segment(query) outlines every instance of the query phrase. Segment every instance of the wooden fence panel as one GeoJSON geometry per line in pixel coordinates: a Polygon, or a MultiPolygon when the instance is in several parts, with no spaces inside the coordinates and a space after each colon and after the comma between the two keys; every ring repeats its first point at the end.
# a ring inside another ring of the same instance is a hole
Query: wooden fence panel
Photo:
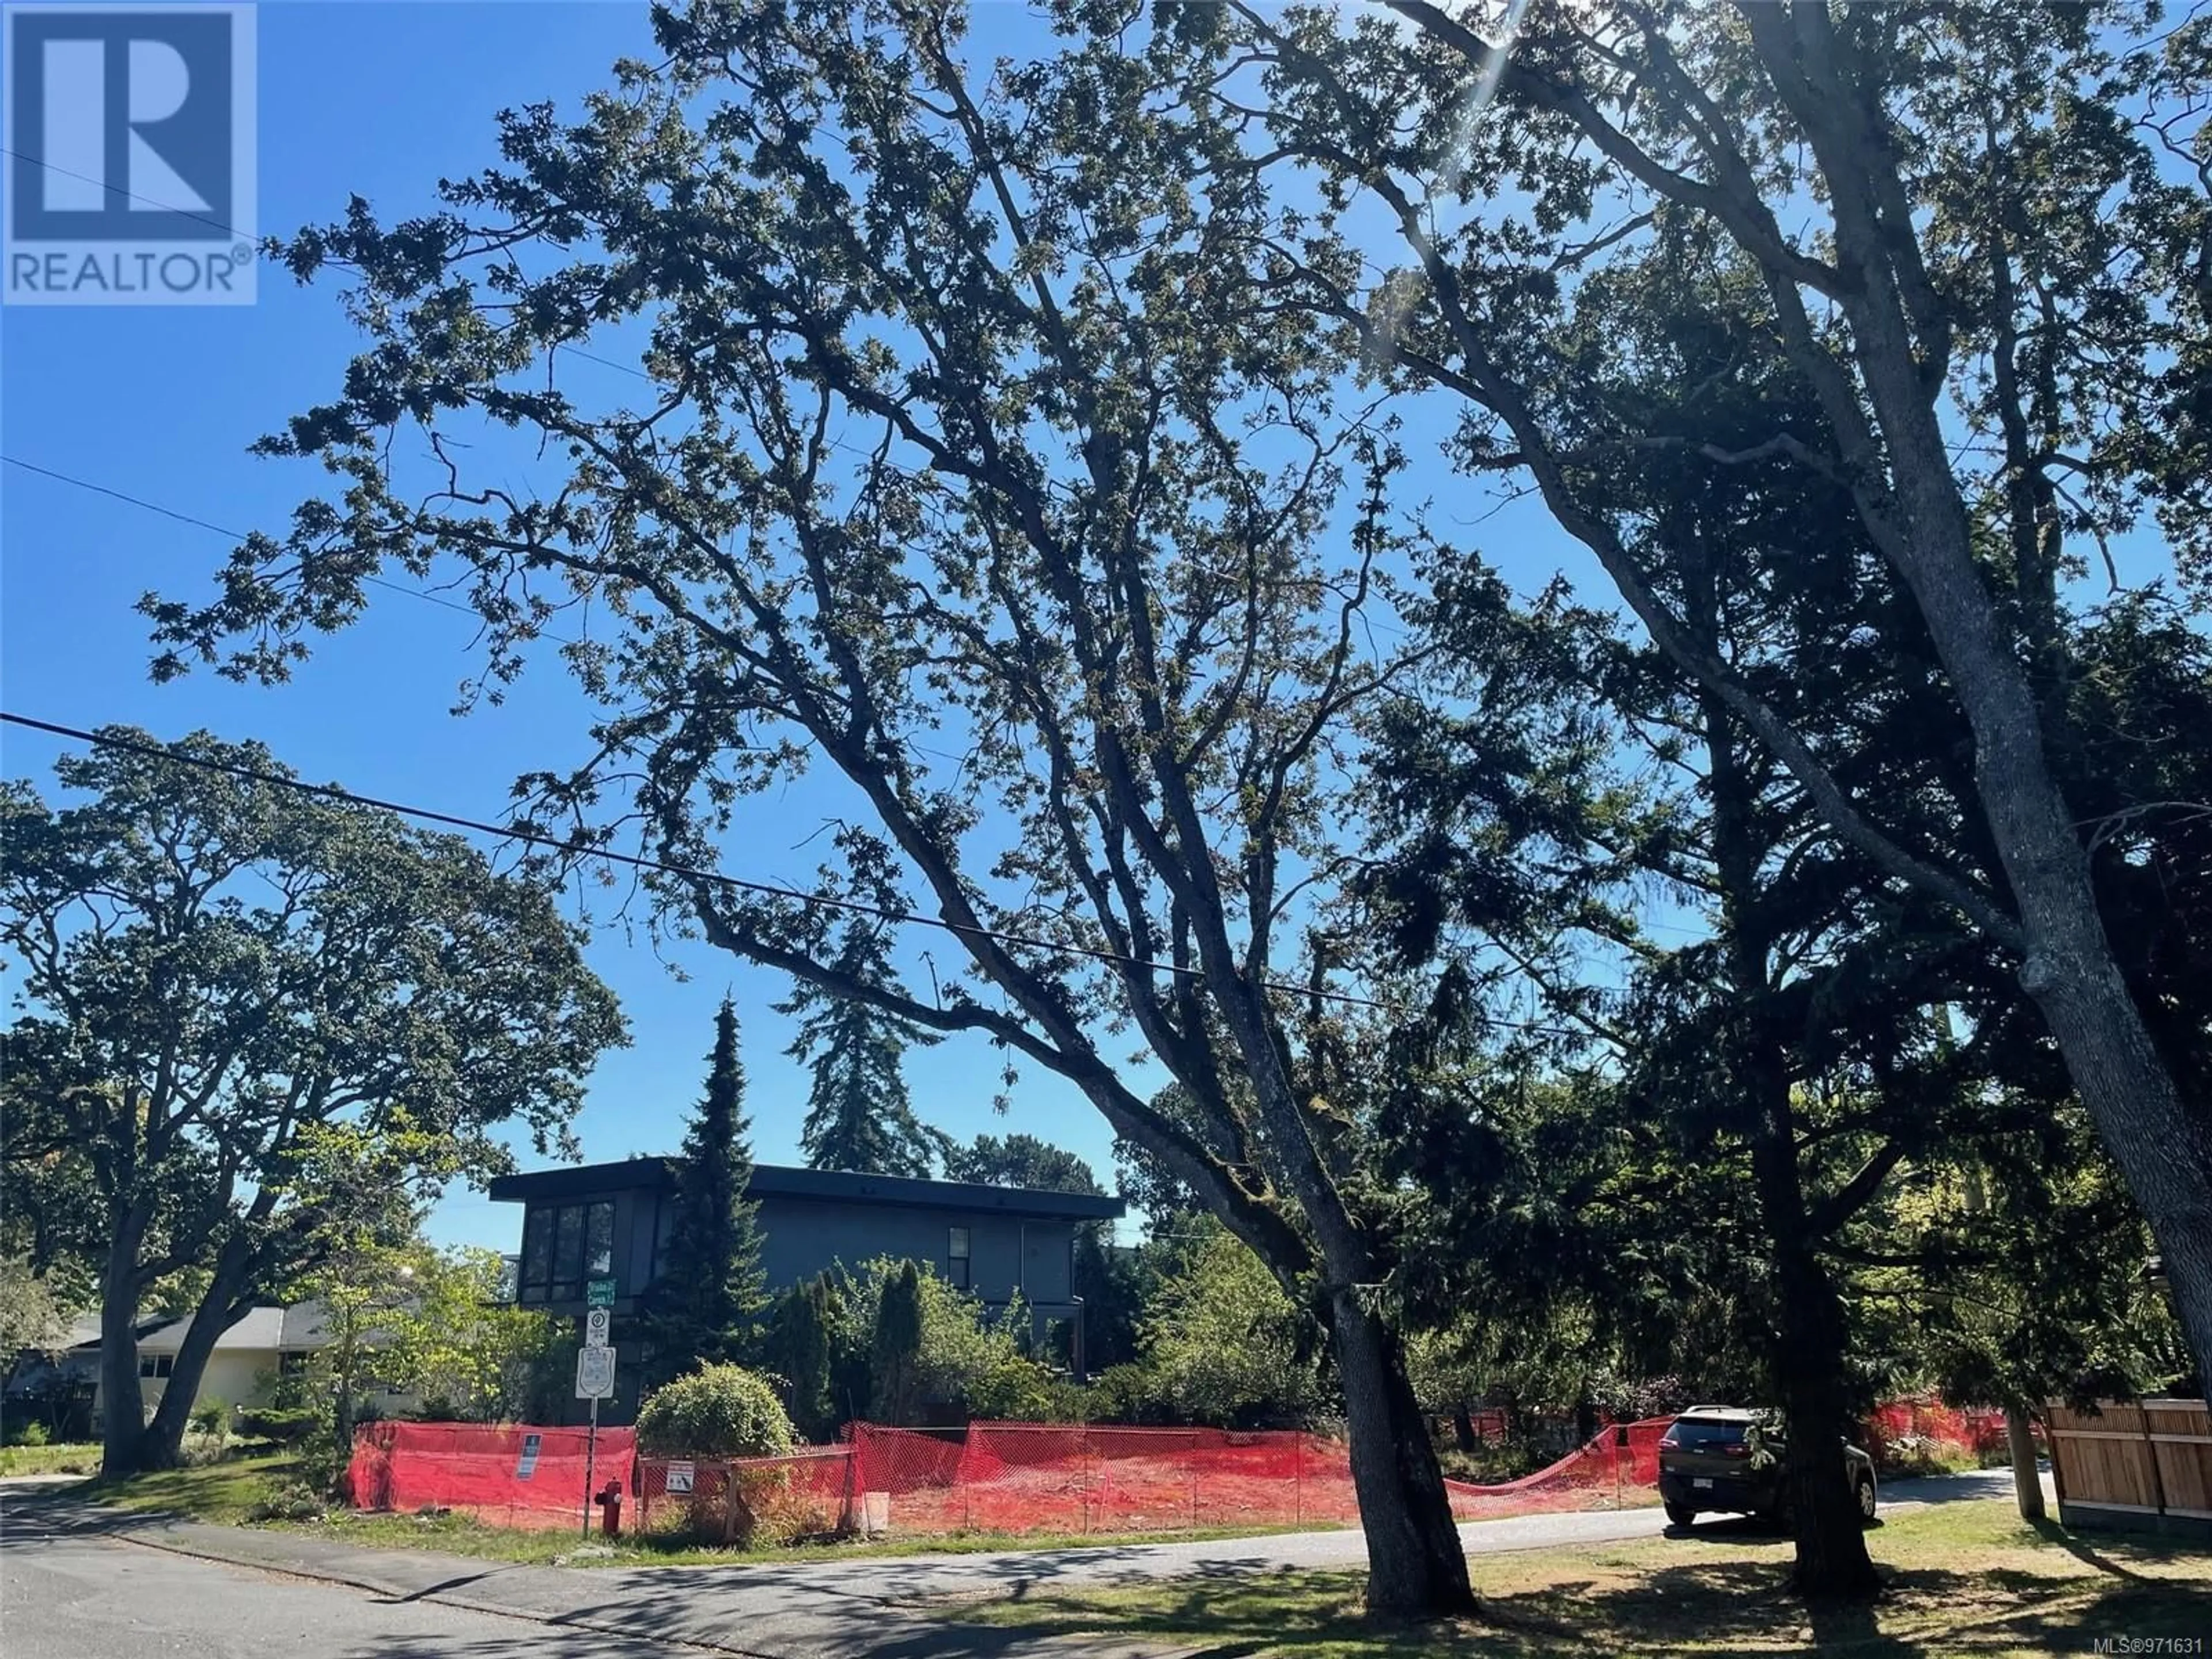
{"type": "Polygon", "coordinates": [[[2062,1498],[2062,1516],[2069,1524],[2126,1522],[2212,1523],[2212,1413],[2203,1401],[2159,1399],[2136,1403],[2107,1403],[2095,1413],[2053,1404],[2046,1412],[2056,1475],[2062,1498]]]}

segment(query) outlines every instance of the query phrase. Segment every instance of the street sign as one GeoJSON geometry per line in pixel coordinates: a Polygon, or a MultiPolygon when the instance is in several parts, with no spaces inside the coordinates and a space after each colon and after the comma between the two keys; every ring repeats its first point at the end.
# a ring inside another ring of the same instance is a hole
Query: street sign
{"type": "Polygon", "coordinates": [[[670,1462],[666,1468],[665,1490],[669,1494],[690,1493],[694,1489],[695,1465],[690,1461],[670,1462]]]}
{"type": "Polygon", "coordinates": [[[526,1480],[532,1478],[539,1455],[542,1442],[542,1435],[533,1432],[526,1435],[516,1473],[517,1480],[526,1480]]]}
{"type": "Polygon", "coordinates": [[[576,1398],[594,1401],[611,1397],[614,1392],[615,1373],[615,1349],[605,1346],[586,1346],[579,1350],[576,1372],[575,1392],[576,1398]]]}
{"type": "Polygon", "coordinates": [[[611,1276],[589,1279],[586,1283],[586,1303],[588,1308],[610,1308],[616,1298],[617,1280],[611,1276]]]}
{"type": "Polygon", "coordinates": [[[587,1347],[603,1347],[610,1346],[611,1311],[604,1307],[592,1307],[587,1312],[585,1325],[584,1346],[587,1347]]]}

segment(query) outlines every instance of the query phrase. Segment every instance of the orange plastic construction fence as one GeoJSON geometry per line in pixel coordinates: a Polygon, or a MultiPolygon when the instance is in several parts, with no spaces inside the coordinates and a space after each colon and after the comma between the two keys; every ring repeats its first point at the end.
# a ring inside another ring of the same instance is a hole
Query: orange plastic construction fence
{"type": "MultiPolygon", "coordinates": [[[[410,1512],[447,1508],[496,1524],[521,1528],[580,1527],[586,1511],[587,1430],[571,1428],[386,1421],[360,1427],[347,1474],[355,1507],[410,1512]]],[[[629,1428],[601,1428],[592,1456],[591,1489],[595,1494],[613,1480],[626,1493],[631,1484],[635,1433],[629,1428]]]]}
{"type": "MultiPolygon", "coordinates": [[[[722,1538],[761,1529],[786,1537],[853,1528],[908,1533],[988,1532],[1075,1534],[1357,1524],[1359,1509],[1346,1446],[1307,1432],[974,1422],[961,1429],[899,1429],[855,1422],[840,1446],[806,1449],[787,1458],[734,1460],[637,1457],[631,1430],[600,1431],[594,1490],[617,1481],[630,1503],[627,1525],[722,1538]]],[[[354,1504],[365,1509],[454,1508],[504,1525],[567,1525],[583,1513],[585,1430],[385,1422],[360,1431],[350,1472],[354,1504]]],[[[1672,1418],[1613,1425],[1543,1469],[1508,1483],[1445,1482],[1454,1516],[1463,1521],[1549,1510],[1627,1506],[1656,1502],[1657,1443],[1672,1418]]],[[[1911,1434],[1975,1453],[2003,1443],[2002,1416],[1908,1401],[1881,1407],[1868,1431],[1877,1449],[1911,1434]]]]}
{"type": "Polygon", "coordinates": [[[1931,1398],[1892,1401],[1878,1408],[1867,1424],[1868,1449],[1881,1461],[1902,1449],[1900,1443],[1911,1439],[1925,1441],[1939,1450],[1954,1455],[1989,1456],[2003,1450],[2008,1443],[2004,1414],[2001,1410],[1953,1407],[1931,1398]]]}
{"type": "MultiPolygon", "coordinates": [[[[849,1432],[860,1510],[897,1531],[1091,1534],[1356,1523],[1359,1510],[1347,1447],[1320,1436],[1294,1431],[1243,1432],[1206,1428],[1155,1429],[975,1422],[963,1431],[905,1430],[856,1423],[849,1432]]],[[[1495,1486],[1447,1481],[1453,1511],[1462,1520],[1564,1508],[1605,1507],[1648,1502],[1656,1477],[1656,1442],[1669,1419],[1607,1428],[1586,1445],[1533,1475],[1495,1486]]]]}

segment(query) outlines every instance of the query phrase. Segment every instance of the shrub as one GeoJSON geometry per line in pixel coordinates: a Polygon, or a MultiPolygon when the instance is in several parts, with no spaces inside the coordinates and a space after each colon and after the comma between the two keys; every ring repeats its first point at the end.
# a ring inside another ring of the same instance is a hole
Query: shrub
{"type": "Polygon", "coordinates": [[[292,1443],[301,1440],[314,1430],[324,1414],[310,1407],[268,1407],[241,1408],[236,1416],[239,1431],[246,1437],[264,1439],[280,1443],[292,1443]]]}
{"type": "Polygon", "coordinates": [[[300,1439],[294,1468],[301,1485],[314,1493],[327,1494],[336,1492],[350,1461],[350,1448],[342,1444],[328,1423],[319,1425],[315,1431],[300,1439]]]}
{"type": "Polygon", "coordinates": [[[9,1443],[28,1448],[42,1447],[49,1444],[50,1437],[46,1426],[42,1423],[32,1420],[12,1429],[7,1437],[9,1443]]]}
{"type": "Polygon", "coordinates": [[[188,1419],[191,1428],[200,1434],[220,1440],[227,1438],[231,1419],[231,1410],[227,1402],[217,1397],[210,1397],[195,1403],[188,1419]]]}
{"type": "Polygon", "coordinates": [[[275,1491],[251,1508],[248,1517],[254,1521],[307,1521],[322,1519],[327,1510],[326,1501],[313,1487],[301,1482],[292,1482],[275,1491]]]}
{"type": "Polygon", "coordinates": [[[1032,1422],[1068,1422],[1082,1420],[1085,1401],[1081,1390],[1059,1380],[1034,1361],[1012,1357],[968,1381],[963,1401],[971,1416],[985,1419],[1032,1422]]]}
{"type": "Polygon", "coordinates": [[[1241,1428],[1307,1417],[1325,1402],[1322,1378],[1314,1358],[1310,1316],[1293,1304],[1255,1253],[1224,1230],[1214,1230],[1188,1252],[1182,1269],[1164,1282],[1142,1326],[1147,1357],[1179,1415],[1200,1423],[1241,1428]]]}
{"type": "Polygon", "coordinates": [[[1110,1367],[1097,1374],[1088,1389],[1084,1415],[1088,1421],[1115,1424],[1158,1425],[1177,1420],[1164,1381],[1150,1366],[1132,1363],[1110,1367]]]}
{"type": "Polygon", "coordinates": [[[638,1448],[649,1455],[737,1457],[777,1455],[789,1452],[793,1443],[792,1423],[767,1380],[733,1364],[708,1364],[653,1391],[643,1401],[635,1420],[638,1448]]]}

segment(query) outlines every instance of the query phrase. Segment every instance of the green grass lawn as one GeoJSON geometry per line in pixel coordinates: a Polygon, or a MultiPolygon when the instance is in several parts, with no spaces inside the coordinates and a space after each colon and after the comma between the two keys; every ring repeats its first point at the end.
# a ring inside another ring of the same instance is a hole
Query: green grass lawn
{"type": "Polygon", "coordinates": [[[1811,1612],[1784,1591],[1790,1544],[1732,1523],[1703,1525],[1687,1536],[1477,1556],[1471,1565],[1486,1610],[1480,1619],[1410,1627],[1369,1621],[1358,1606],[1364,1574],[1288,1572],[1249,1578],[1167,1581],[1139,1588],[1073,1593],[1029,1590],[1018,1599],[942,1605],[945,1617],[1019,1629],[1033,1637],[1105,1634],[1222,1656],[1282,1656],[1284,1659],[1564,1659],[1564,1656],[1819,1652],[1889,1656],[1954,1655],[1982,1659],[2090,1652],[2094,1638],[2204,1637],[2212,1632],[2212,1555],[2156,1542],[2027,1527],[2007,1500],[1947,1504],[1900,1515],[1869,1537],[1890,1588],[1873,1607],[1811,1612]]]}
{"type": "Polygon", "coordinates": [[[597,1510],[588,1553],[579,1527],[546,1530],[501,1528],[459,1515],[362,1513],[337,1508],[314,1520],[263,1519],[262,1508],[295,1484],[294,1462],[278,1452],[94,1483],[71,1494],[130,1510],[222,1524],[258,1526],[374,1547],[416,1549],[522,1564],[618,1566],[766,1564],[864,1557],[1048,1549],[1255,1535],[1255,1530],[1110,1534],[965,1534],[814,1542],[743,1550],[701,1547],[675,1537],[635,1534],[610,1541],[597,1535],[597,1510]]]}
{"type": "Polygon", "coordinates": [[[101,1448],[96,1443],[62,1443],[38,1446],[21,1445],[0,1448],[0,1477],[57,1474],[90,1474],[97,1472],[101,1463],[101,1448]]]}
{"type": "Polygon", "coordinates": [[[295,1461],[287,1452],[266,1451],[205,1464],[137,1474],[113,1480],[100,1480],[73,1492],[72,1496],[133,1510],[162,1512],[191,1519],[232,1524],[246,1522],[258,1506],[271,1498],[294,1478],[295,1461]]]}

